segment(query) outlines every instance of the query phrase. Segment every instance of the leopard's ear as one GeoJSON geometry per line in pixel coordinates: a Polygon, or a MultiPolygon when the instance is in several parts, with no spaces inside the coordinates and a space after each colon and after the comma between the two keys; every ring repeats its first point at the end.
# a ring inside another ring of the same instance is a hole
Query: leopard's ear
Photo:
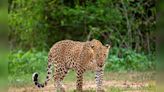
{"type": "Polygon", "coordinates": [[[92,43],[91,46],[92,50],[94,47],[94,45],[92,43]]]}
{"type": "Polygon", "coordinates": [[[105,45],[109,50],[111,46],[108,44],[105,45]]]}
{"type": "Polygon", "coordinates": [[[88,49],[88,47],[92,49],[95,47],[93,43],[92,45],[92,43],[88,41],[88,42],[85,43],[84,47],[87,47],[88,49]]]}
{"type": "Polygon", "coordinates": [[[88,41],[87,43],[86,41],[86,45],[87,45],[93,49],[95,47],[93,42],[92,41],[88,41]]]}
{"type": "Polygon", "coordinates": [[[96,39],[92,39],[91,41],[98,41],[96,39]]]}

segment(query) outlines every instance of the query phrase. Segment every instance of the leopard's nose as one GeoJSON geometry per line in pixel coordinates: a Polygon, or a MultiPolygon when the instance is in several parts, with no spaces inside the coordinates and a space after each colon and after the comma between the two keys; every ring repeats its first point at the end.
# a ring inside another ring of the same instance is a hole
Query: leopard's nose
{"type": "Polygon", "coordinates": [[[103,64],[100,64],[99,67],[103,67],[103,64]]]}
{"type": "Polygon", "coordinates": [[[99,67],[103,67],[103,63],[99,63],[98,65],[99,67]]]}

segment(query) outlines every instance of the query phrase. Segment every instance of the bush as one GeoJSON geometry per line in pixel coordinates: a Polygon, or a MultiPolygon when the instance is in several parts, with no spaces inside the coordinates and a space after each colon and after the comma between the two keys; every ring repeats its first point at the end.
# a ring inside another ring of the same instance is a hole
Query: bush
{"type": "Polygon", "coordinates": [[[112,48],[109,54],[109,56],[106,64],[105,69],[109,71],[140,71],[151,70],[155,70],[155,57],[152,55],[146,55],[143,53],[137,53],[134,51],[126,49],[112,48]]]}
{"type": "Polygon", "coordinates": [[[38,72],[46,72],[47,60],[47,52],[44,51],[38,52],[34,50],[30,50],[26,52],[24,52],[21,50],[17,51],[14,51],[9,54],[9,58],[8,67],[9,75],[18,75],[16,76],[27,74],[32,74],[37,71],[38,72]]]}

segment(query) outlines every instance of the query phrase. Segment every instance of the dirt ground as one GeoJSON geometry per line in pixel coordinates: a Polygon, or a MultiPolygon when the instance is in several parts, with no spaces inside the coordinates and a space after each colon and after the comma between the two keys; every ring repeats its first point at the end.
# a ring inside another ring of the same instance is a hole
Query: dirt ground
{"type": "MultiPolygon", "coordinates": [[[[129,89],[129,90],[125,92],[143,92],[143,90],[141,91],[140,89],[148,87],[150,82],[136,82],[120,81],[104,81],[104,85],[103,85],[105,92],[111,92],[108,89],[113,87],[121,89],[129,89]]],[[[50,84],[44,88],[40,88],[39,90],[39,88],[32,86],[34,87],[10,87],[8,90],[8,92],[54,92],[54,85],[52,84],[50,84]]],[[[83,88],[84,90],[88,90],[87,92],[90,92],[89,90],[95,90],[96,86],[96,84],[94,82],[90,81],[84,81],[84,85],[83,88]]],[[[75,88],[75,83],[64,83],[64,86],[67,92],[73,91],[75,88]]],[[[154,84],[155,82],[151,82],[152,85],[152,83],[154,84]]],[[[116,92],[118,91],[114,91],[112,92],[116,92]]],[[[145,90],[145,91],[148,92],[148,91],[145,90]]],[[[94,91],[90,91],[92,92],[94,92],[94,91]]]]}

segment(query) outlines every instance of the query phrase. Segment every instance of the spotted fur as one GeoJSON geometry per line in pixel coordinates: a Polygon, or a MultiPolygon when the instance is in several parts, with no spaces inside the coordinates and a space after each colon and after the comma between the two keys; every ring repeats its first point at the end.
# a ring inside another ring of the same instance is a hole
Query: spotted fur
{"type": "Polygon", "coordinates": [[[36,73],[33,74],[33,80],[35,85],[40,88],[46,86],[51,77],[52,72],[51,67],[52,69],[52,65],[54,65],[55,70],[53,79],[54,78],[56,90],[58,90],[61,92],[65,92],[65,90],[62,84],[62,81],[67,73],[69,69],[74,69],[76,72],[77,79],[76,86],[77,91],[80,92],[82,91],[83,79],[83,73],[88,70],[91,70],[96,72],[95,81],[96,79],[97,90],[96,88],[97,92],[98,92],[103,89],[102,88],[103,74],[103,69],[104,63],[108,55],[108,53],[110,46],[104,46],[100,41],[93,39],[92,41],[82,42],[77,41],[67,40],[60,41],[53,45],[49,52],[48,58],[47,75],[45,82],[42,84],[41,85],[38,81],[38,74],[36,73]]]}

